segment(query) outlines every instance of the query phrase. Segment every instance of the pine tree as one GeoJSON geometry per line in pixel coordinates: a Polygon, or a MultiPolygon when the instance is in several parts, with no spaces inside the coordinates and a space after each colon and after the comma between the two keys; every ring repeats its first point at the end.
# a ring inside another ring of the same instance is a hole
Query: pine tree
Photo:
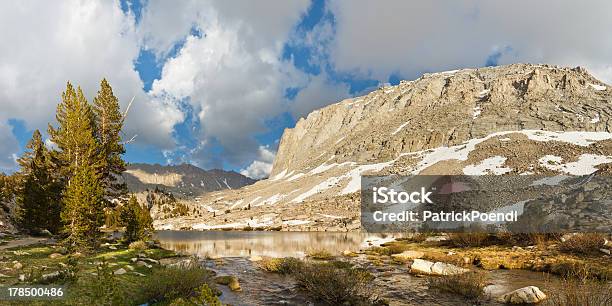
{"type": "Polygon", "coordinates": [[[62,218],[67,224],[67,231],[68,235],[67,242],[72,246],[81,250],[86,250],[94,248],[98,246],[98,241],[101,235],[99,228],[104,222],[104,190],[100,180],[100,176],[93,165],[86,163],[82,163],[78,168],[66,190],[63,201],[64,207],[62,211],[62,218]]]}
{"type": "Polygon", "coordinates": [[[100,89],[93,101],[93,109],[95,121],[95,136],[100,146],[101,154],[101,170],[102,183],[109,198],[119,198],[123,196],[127,193],[127,187],[125,183],[120,182],[119,178],[126,169],[126,165],[121,156],[125,151],[123,144],[121,142],[121,133],[124,118],[120,110],[120,106],[118,100],[114,95],[111,87],[105,78],[101,82],[100,89]]]}
{"type": "Polygon", "coordinates": [[[55,233],[59,231],[61,224],[60,217],[61,203],[60,205],[61,190],[61,186],[53,175],[48,151],[43,142],[40,132],[36,130],[26,148],[28,149],[18,161],[21,167],[19,174],[22,180],[22,184],[17,192],[16,203],[18,208],[17,213],[17,220],[21,227],[35,233],[45,229],[55,233]]]}
{"type": "Polygon", "coordinates": [[[152,219],[147,209],[142,208],[135,196],[132,196],[128,202],[121,208],[121,222],[125,227],[124,239],[128,242],[132,242],[138,240],[143,240],[149,238],[150,234],[152,231],[152,219]]]}
{"type": "Polygon", "coordinates": [[[104,210],[106,203],[104,199],[104,188],[99,168],[104,164],[100,155],[100,147],[95,137],[94,130],[95,125],[93,112],[81,89],[75,91],[72,85],[68,82],[66,90],[62,95],[62,102],[58,105],[56,117],[58,124],[57,129],[49,125],[49,136],[59,149],[53,152],[55,165],[65,184],[66,189],[62,201],[63,207],[61,215],[62,219],[66,225],[67,241],[72,245],[80,249],[95,247],[100,234],[99,227],[104,223],[104,210]]]}
{"type": "Polygon", "coordinates": [[[57,110],[56,117],[58,124],[58,128],[49,125],[48,132],[50,136],[50,140],[57,145],[59,149],[53,152],[53,158],[58,170],[69,186],[71,177],[75,174],[80,167],[86,164],[92,164],[98,167],[101,166],[100,158],[98,153],[99,149],[94,136],[94,128],[95,124],[93,120],[94,116],[91,108],[80,88],[76,91],[70,83],[67,83],[66,91],[62,95],[62,102],[58,105],[57,110]]]}

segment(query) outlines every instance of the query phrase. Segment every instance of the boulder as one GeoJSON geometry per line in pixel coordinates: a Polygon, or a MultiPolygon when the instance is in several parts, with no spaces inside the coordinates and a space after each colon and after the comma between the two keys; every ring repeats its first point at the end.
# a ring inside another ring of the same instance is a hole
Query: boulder
{"type": "Polygon", "coordinates": [[[503,303],[518,304],[534,304],[543,301],[547,297],[538,287],[532,286],[527,286],[529,287],[524,287],[505,294],[498,298],[498,301],[503,303]]]}
{"type": "Polygon", "coordinates": [[[115,275],[121,275],[127,273],[127,271],[123,268],[121,268],[115,271],[114,272],[115,275]]]}
{"type": "Polygon", "coordinates": [[[52,282],[57,279],[60,278],[61,274],[60,270],[46,274],[44,274],[40,277],[39,281],[43,283],[52,282]]]}
{"type": "Polygon", "coordinates": [[[139,261],[135,263],[137,264],[135,265],[140,266],[144,266],[148,268],[152,268],[152,265],[145,263],[147,262],[141,261],[139,261]]]}
{"type": "Polygon", "coordinates": [[[436,262],[431,268],[431,270],[432,274],[437,275],[454,275],[466,273],[470,270],[463,268],[450,264],[440,262],[436,262]]]}
{"type": "Polygon", "coordinates": [[[396,259],[402,261],[407,261],[421,258],[425,255],[423,252],[419,251],[413,251],[409,250],[398,254],[394,254],[390,256],[394,259],[396,259]]]}
{"type": "Polygon", "coordinates": [[[412,263],[410,272],[416,274],[442,275],[453,275],[460,274],[470,271],[464,268],[458,267],[454,265],[440,262],[433,262],[425,260],[419,259],[414,259],[413,263],[412,263]]]}
{"type": "Polygon", "coordinates": [[[233,276],[219,276],[214,279],[217,284],[224,285],[228,286],[232,291],[241,291],[241,289],[239,281],[237,277],[233,276]]]}
{"type": "Polygon", "coordinates": [[[53,253],[48,256],[51,259],[61,258],[63,255],[59,253],[53,253]]]}
{"type": "Polygon", "coordinates": [[[410,272],[413,273],[420,274],[418,273],[427,274],[431,274],[431,269],[434,264],[435,263],[425,260],[419,259],[415,259],[412,264],[410,272]]]}
{"type": "Polygon", "coordinates": [[[22,269],[23,268],[23,264],[22,264],[19,262],[15,261],[13,266],[13,269],[18,270],[22,269]]]}
{"type": "Polygon", "coordinates": [[[610,249],[606,249],[602,248],[601,250],[600,248],[600,251],[608,255],[611,255],[611,251],[610,249]]]}

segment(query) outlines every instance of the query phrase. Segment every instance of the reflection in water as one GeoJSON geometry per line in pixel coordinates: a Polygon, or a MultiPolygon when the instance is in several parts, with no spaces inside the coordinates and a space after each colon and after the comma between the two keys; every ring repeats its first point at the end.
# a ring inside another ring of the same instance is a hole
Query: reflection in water
{"type": "Polygon", "coordinates": [[[268,232],[212,231],[160,231],[156,233],[156,237],[161,243],[162,247],[186,254],[192,254],[200,256],[225,257],[241,257],[258,256],[281,257],[302,257],[311,250],[325,249],[333,253],[339,253],[345,250],[358,250],[367,246],[369,241],[374,243],[389,239],[391,235],[381,234],[372,234],[356,232],[348,233],[313,232],[268,232]]]}

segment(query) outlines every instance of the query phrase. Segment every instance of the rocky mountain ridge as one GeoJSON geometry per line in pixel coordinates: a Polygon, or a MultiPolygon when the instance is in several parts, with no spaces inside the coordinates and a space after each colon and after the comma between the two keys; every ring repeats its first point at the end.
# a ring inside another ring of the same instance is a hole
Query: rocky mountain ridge
{"type": "Polygon", "coordinates": [[[545,65],[515,64],[513,65],[426,74],[414,81],[403,81],[398,85],[381,88],[366,95],[345,100],[312,112],[283,134],[270,178],[236,190],[212,192],[188,203],[191,214],[185,217],[156,220],[154,225],[159,229],[189,228],[193,229],[260,228],[287,230],[321,230],[342,231],[359,229],[359,199],[360,177],[365,174],[501,174],[508,175],[531,174],[562,174],[581,175],[599,171],[609,171],[612,160],[612,89],[580,68],[567,68],[545,65]]]}
{"type": "Polygon", "coordinates": [[[193,165],[187,164],[165,166],[157,164],[132,163],[128,165],[123,177],[130,191],[136,193],[157,188],[171,192],[176,196],[185,198],[197,196],[208,192],[229,189],[237,189],[255,182],[256,181],[233,171],[227,171],[215,169],[209,170],[204,170],[193,165]]]}

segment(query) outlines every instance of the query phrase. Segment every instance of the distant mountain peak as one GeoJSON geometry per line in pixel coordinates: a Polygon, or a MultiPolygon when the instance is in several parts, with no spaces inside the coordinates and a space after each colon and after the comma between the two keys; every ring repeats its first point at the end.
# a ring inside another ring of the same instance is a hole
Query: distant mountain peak
{"type": "Polygon", "coordinates": [[[237,189],[251,184],[256,181],[233,171],[227,171],[219,169],[204,170],[194,165],[185,163],[177,165],[168,165],[137,163],[132,163],[127,166],[127,169],[123,176],[131,192],[140,192],[157,188],[167,190],[180,197],[193,197],[201,195],[208,192],[229,189],[237,189]]]}

